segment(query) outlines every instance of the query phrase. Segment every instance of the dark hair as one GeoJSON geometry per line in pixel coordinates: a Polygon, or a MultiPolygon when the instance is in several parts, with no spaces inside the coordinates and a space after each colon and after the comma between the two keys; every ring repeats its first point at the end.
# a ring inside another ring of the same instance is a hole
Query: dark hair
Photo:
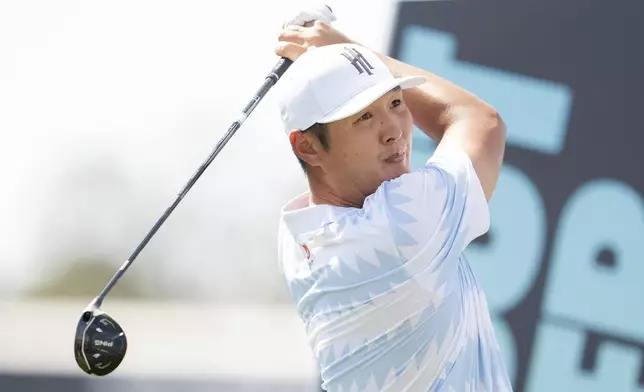
{"type": "MultiPolygon", "coordinates": [[[[328,129],[326,125],[321,123],[315,123],[314,125],[303,131],[304,132],[310,133],[316,137],[320,142],[325,151],[328,151],[330,148],[330,143],[328,129]]],[[[306,175],[308,168],[307,163],[298,157],[296,156],[302,168],[306,175]]]]}

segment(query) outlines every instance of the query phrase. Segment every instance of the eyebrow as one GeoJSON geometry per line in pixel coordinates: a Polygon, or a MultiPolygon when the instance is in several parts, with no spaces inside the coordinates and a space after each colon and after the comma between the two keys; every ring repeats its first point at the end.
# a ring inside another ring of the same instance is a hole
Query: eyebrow
{"type": "Polygon", "coordinates": [[[397,92],[402,90],[401,86],[398,86],[394,87],[394,88],[389,91],[391,92],[397,92]]]}

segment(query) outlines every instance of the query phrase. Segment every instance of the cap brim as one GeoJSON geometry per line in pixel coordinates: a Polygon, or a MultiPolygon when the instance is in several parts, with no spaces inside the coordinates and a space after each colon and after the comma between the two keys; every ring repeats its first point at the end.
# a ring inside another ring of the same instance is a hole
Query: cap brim
{"type": "Polygon", "coordinates": [[[400,87],[404,90],[405,89],[417,87],[425,82],[426,78],[422,76],[407,76],[386,81],[370,87],[358,94],[323,118],[319,123],[329,123],[347,118],[356,114],[370,105],[396,87],[400,87]]]}

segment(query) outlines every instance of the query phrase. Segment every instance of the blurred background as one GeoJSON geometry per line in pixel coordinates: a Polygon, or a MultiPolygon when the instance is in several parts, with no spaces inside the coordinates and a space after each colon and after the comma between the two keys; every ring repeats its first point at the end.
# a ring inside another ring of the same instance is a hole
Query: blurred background
{"type": "MultiPolygon", "coordinates": [[[[78,317],[141,240],[237,116],[276,61],[273,50],[282,21],[302,4],[298,0],[185,1],[0,0],[0,212],[0,391],[96,392],[109,391],[318,391],[320,382],[303,330],[276,268],[276,227],[281,205],[307,187],[281,127],[270,92],[141,254],[102,307],[124,326],[130,343],[127,356],[117,371],[104,379],[88,377],[74,363],[72,341],[78,317]]],[[[643,26],[644,3],[626,0],[508,1],[485,2],[346,0],[329,3],[338,17],[337,27],[363,44],[439,74],[473,91],[499,109],[508,124],[508,148],[499,186],[491,205],[491,231],[466,250],[484,287],[516,391],[644,391],[644,162],[641,111],[644,82],[643,26]]],[[[418,132],[414,140],[413,166],[421,166],[435,147],[418,132]]]]}

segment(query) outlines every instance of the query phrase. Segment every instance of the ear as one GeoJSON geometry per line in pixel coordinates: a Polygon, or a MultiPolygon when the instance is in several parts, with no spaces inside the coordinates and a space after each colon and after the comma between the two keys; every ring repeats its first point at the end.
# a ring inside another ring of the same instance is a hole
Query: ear
{"type": "Polygon", "coordinates": [[[322,155],[324,152],[324,148],[318,139],[312,134],[297,130],[290,133],[289,138],[292,149],[296,156],[300,158],[310,166],[320,166],[322,162],[322,155]]]}

